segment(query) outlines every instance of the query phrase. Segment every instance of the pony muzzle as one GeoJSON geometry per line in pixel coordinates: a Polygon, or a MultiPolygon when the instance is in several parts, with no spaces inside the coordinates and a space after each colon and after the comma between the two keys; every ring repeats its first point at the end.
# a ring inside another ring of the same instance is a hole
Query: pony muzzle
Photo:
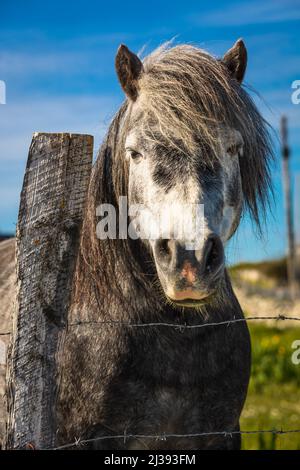
{"type": "Polygon", "coordinates": [[[209,234],[200,250],[188,250],[183,243],[176,240],[161,239],[156,241],[153,248],[156,265],[158,274],[161,284],[168,299],[179,304],[189,304],[189,306],[195,305],[211,298],[218,288],[219,283],[224,273],[224,249],[221,239],[215,234],[209,234]]]}

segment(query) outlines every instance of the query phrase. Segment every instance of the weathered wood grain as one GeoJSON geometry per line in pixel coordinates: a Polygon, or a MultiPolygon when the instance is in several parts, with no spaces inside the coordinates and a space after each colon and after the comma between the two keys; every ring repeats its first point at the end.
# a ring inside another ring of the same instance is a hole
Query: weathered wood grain
{"type": "Polygon", "coordinates": [[[0,447],[2,449],[7,417],[5,396],[6,392],[6,363],[7,350],[10,340],[12,325],[13,310],[15,295],[16,274],[15,271],[15,239],[13,238],[0,242],[0,447]]]}
{"type": "Polygon", "coordinates": [[[79,240],[79,234],[92,165],[93,137],[88,135],[35,133],[31,144],[21,196],[16,238],[17,274],[17,291],[11,350],[8,368],[8,419],[6,448],[51,448],[55,443],[56,424],[55,409],[58,375],[57,361],[59,349],[64,335],[70,298],[72,280],[79,240]]]}

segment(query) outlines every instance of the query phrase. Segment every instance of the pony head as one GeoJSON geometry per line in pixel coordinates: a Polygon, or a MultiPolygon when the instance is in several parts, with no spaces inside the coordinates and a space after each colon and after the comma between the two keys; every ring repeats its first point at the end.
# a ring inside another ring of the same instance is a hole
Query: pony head
{"type": "Polygon", "coordinates": [[[116,70],[121,85],[127,97],[127,108],[122,121],[122,152],[128,179],[128,195],[130,204],[144,208],[136,214],[135,222],[153,256],[159,280],[167,298],[178,304],[189,306],[205,302],[217,291],[224,274],[224,246],[236,230],[244,207],[248,207],[258,222],[258,205],[264,202],[269,183],[268,158],[270,147],[266,124],[249,96],[242,87],[247,61],[247,53],[243,40],[238,40],[222,59],[217,59],[200,49],[189,45],[170,46],[165,44],[142,61],[124,45],[120,45],[116,58],[116,70]]]}

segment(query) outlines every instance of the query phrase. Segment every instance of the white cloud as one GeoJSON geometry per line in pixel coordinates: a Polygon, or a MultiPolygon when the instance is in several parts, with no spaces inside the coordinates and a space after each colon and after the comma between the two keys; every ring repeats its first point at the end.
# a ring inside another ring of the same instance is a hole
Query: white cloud
{"type": "Polygon", "coordinates": [[[263,100],[258,100],[258,104],[265,118],[275,129],[279,129],[280,120],[282,115],[287,115],[289,130],[295,144],[298,140],[297,136],[300,128],[300,104],[298,105],[293,104],[291,100],[292,88],[288,88],[283,90],[283,89],[268,91],[263,94],[263,100]]]}
{"type": "Polygon", "coordinates": [[[22,159],[26,154],[32,133],[38,131],[43,132],[69,132],[90,133],[94,135],[97,145],[100,141],[109,122],[117,108],[118,104],[116,98],[105,96],[64,96],[53,98],[40,98],[36,97],[29,100],[20,100],[17,102],[9,102],[0,108],[0,161],[2,165],[10,161],[22,159]]]}
{"type": "Polygon", "coordinates": [[[0,228],[11,229],[17,210],[19,198],[28,151],[32,135],[34,131],[47,132],[69,132],[93,134],[95,143],[94,148],[96,153],[111,119],[120,105],[115,98],[107,96],[65,96],[58,98],[35,98],[31,100],[24,100],[0,106],[0,163],[1,173],[0,196],[0,228]]]}
{"type": "Polygon", "coordinates": [[[12,77],[16,77],[20,80],[24,80],[27,77],[33,77],[37,74],[41,75],[52,74],[57,76],[68,75],[73,76],[77,73],[81,73],[84,70],[89,73],[97,74],[97,76],[104,76],[113,70],[113,58],[112,54],[107,55],[103,49],[101,54],[91,51],[87,52],[85,51],[77,52],[79,51],[59,50],[57,51],[32,52],[12,51],[4,51],[0,53],[1,73],[6,80],[12,77]]]}
{"type": "MultiPolygon", "coordinates": [[[[17,42],[17,47],[11,44],[12,40],[11,37],[12,33],[3,31],[0,35],[0,52],[1,74],[6,77],[15,77],[24,79],[28,76],[51,74],[60,75],[73,75],[77,73],[82,74],[83,70],[86,74],[91,74],[99,76],[104,76],[114,71],[114,57],[120,43],[138,43],[140,45],[142,38],[132,34],[118,32],[109,34],[104,34],[81,36],[77,36],[65,39],[60,42],[58,47],[46,37],[35,31],[29,37],[29,44],[25,48],[17,42]],[[3,48],[3,45],[7,36],[10,38],[9,45],[3,48]]],[[[18,32],[15,32],[15,36],[18,37],[18,32]]]]}
{"type": "Polygon", "coordinates": [[[230,3],[227,8],[223,7],[219,10],[213,10],[207,13],[192,15],[191,20],[192,22],[197,24],[213,26],[233,26],[254,24],[277,23],[287,21],[294,21],[300,19],[300,7],[299,2],[292,0],[280,1],[282,0],[268,0],[264,1],[257,0],[242,2],[234,5],[230,3]]]}

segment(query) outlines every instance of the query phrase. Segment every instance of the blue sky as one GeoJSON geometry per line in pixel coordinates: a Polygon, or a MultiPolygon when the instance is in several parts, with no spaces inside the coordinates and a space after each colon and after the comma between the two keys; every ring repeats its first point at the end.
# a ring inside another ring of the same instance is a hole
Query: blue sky
{"type": "MultiPolygon", "coordinates": [[[[230,1],[201,2],[197,1],[116,1],[112,2],[90,1],[63,2],[55,0],[41,3],[36,1],[2,0],[0,7],[0,79],[5,81],[7,89],[7,104],[0,106],[0,231],[14,231],[17,215],[19,195],[31,136],[34,131],[65,131],[94,134],[97,148],[110,121],[124,98],[114,72],[114,56],[119,43],[125,43],[135,52],[144,47],[146,53],[170,38],[176,37],[176,41],[194,43],[220,57],[239,37],[243,37],[248,48],[249,60],[246,82],[259,92],[262,99],[255,98],[262,113],[277,130],[281,113],[288,115],[290,125],[289,134],[292,151],[292,168],[294,187],[299,189],[295,206],[298,240],[300,236],[300,206],[297,202],[300,194],[300,141],[300,106],[291,103],[291,83],[300,77],[300,0],[230,1]]],[[[280,158],[277,142],[276,163],[272,171],[275,193],[275,202],[272,207],[273,215],[268,217],[263,239],[258,239],[248,217],[244,218],[238,234],[230,244],[227,255],[231,262],[278,257],[284,254],[286,242],[280,169],[280,158]]]]}

